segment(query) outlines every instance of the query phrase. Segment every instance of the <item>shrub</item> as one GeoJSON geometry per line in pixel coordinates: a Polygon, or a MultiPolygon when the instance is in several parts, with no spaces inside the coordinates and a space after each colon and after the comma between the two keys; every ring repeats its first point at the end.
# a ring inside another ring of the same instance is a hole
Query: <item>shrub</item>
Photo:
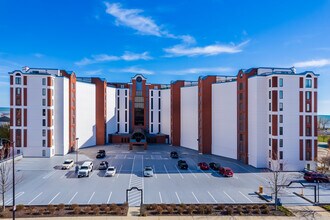
{"type": "Polygon", "coordinates": [[[263,204],[259,207],[262,209],[265,209],[269,207],[265,204],[263,204]]]}
{"type": "Polygon", "coordinates": [[[170,205],[166,207],[167,210],[169,214],[173,214],[174,210],[174,208],[170,205]]]}
{"type": "Polygon", "coordinates": [[[81,208],[78,206],[77,206],[73,208],[73,211],[75,215],[76,215],[80,214],[81,208]]]}
{"type": "Polygon", "coordinates": [[[99,207],[97,205],[93,204],[94,205],[90,205],[91,209],[93,210],[97,207],[99,207]]]}
{"type": "Polygon", "coordinates": [[[70,209],[74,210],[77,206],[78,207],[80,206],[77,204],[72,204],[70,207],[70,209]]]}
{"type": "Polygon", "coordinates": [[[261,212],[259,208],[255,208],[254,210],[253,208],[253,213],[256,214],[261,214],[261,212]]]}
{"type": "Polygon", "coordinates": [[[32,210],[32,215],[37,215],[42,214],[40,209],[40,213],[39,210],[37,208],[33,207],[32,210]]]}
{"type": "Polygon", "coordinates": [[[122,213],[122,211],[120,207],[117,207],[115,210],[116,215],[121,215],[122,213]]]}
{"type": "Polygon", "coordinates": [[[211,214],[213,209],[213,206],[211,205],[206,205],[205,208],[205,214],[211,214]]]}
{"type": "Polygon", "coordinates": [[[54,208],[56,207],[48,207],[48,210],[50,215],[54,215],[56,209],[54,208]]]}
{"type": "Polygon", "coordinates": [[[258,209],[260,207],[257,205],[253,205],[252,208],[254,209],[258,209]]]}
{"type": "Polygon", "coordinates": [[[88,206],[84,207],[83,211],[84,209],[85,214],[89,214],[91,211],[91,207],[88,206]]]}
{"type": "Polygon", "coordinates": [[[64,210],[65,206],[63,203],[57,205],[58,210],[64,210]]]}
{"type": "Polygon", "coordinates": [[[293,213],[291,211],[286,208],[282,206],[278,206],[278,210],[282,212],[287,216],[293,216],[293,213]]]}
{"type": "Polygon", "coordinates": [[[111,210],[110,207],[105,207],[104,212],[107,214],[109,214],[111,210]]]}
{"type": "Polygon", "coordinates": [[[182,215],[184,212],[184,210],[181,206],[177,208],[178,214],[182,215]]]}
{"type": "Polygon", "coordinates": [[[267,207],[266,209],[262,209],[261,212],[263,214],[269,214],[270,212],[269,208],[267,207]]]}
{"type": "Polygon", "coordinates": [[[7,209],[4,210],[0,212],[0,217],[5,218],[10,218],[12,216],[12,212],[11,212],[7,209]]]}
{"type": "Polygon", "coordinates": [[[200,205],[199,204],[198,209],[199,214],[203,214],[201,215],[205,214],[206,208],[206,206],[204,205],[200,205]]]}
{"type": "Polygon", "coordinates": [[[147,211],[145,210],[149,207],[147,206],[142,206],[140,210],[140,216],[147,216],[147,211]]]}
{"type": "Polygon", "coordinates": [[[232,207],[228,207],[226,208],[227,214],[228,215],[232,215],[233,213],[233,208],[232,207]]]}
{"type": "Polygon", "coordinates": [[[25,206],[22,204],[20,204],[16,206],[16,211],[19,212],[25,209],[25,206]]]}
{"type": "Polygon", "coordinates": [[[195,205],[189,205],[189,207],[187,209],[189,215],[192,215],[195,209],[195,205]]]}
{"type": "Polygon", "coordinates": [[[105,208],[108,206],[105,204],[101,204],[100,206],[100,210],[103,211],[105,211],[105,208]]]}
{"type": "Polygon", "coordinates": [[[186,209],[187,207],[187,205],[182,203],[180,205],[181,208],[186,209]]]}
{"type": "Polygon", "coordinates": [[[124,202],[122,206],[127,207],[128,207],[128,202],[124,202]]]}
{"type": "Polygon", "coordinates": [[[163,212],[163,208],[161,206],[157,206],[156,208],[156,212],[161,215],[163,212]]]}
{"type": "Polygon", "coordinates": [[[223,205],[219,205],[215,208],[219,210],[224,210],[225,206],[223,205]]]}
{"type": "Polygon", "coordinates": [[[113,212],[114,211],[117,209],[118,205],[114,203],[113,202],[110,206],[110,208],[113,212]]]}
{"type": "Polygon", "coordinates": [[[96,206],[93,210],[93,211],[95,215],[99,215],[100,213],[100,208],[96,206]]]}
{"type": "Polygon", "coordinates": [[[237,206],[236,209],[237,213],[240,215],[244,214],[243,213],[243,211],[241,207],[241,206],[237,206]]]}

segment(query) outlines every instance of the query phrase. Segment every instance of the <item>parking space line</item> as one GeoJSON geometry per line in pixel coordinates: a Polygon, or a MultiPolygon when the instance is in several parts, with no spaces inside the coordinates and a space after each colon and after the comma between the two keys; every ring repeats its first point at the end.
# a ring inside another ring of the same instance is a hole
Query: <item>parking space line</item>
{"type": "Polygon", "coordinates": [[[58,193],[52,198],[48,204],[51,204],[56,197],[60,194],[60,192],[58,193]]]}
{"type": "Polygon", "coordinates": [[[77,191],[69,201],[68,203],[69,205],[78,193],[77,191]]]}
{"type": "Polygon", "coordinates": [[[42,194],[44,193],[42,192],[40,193],[29,202],[28,205],[29,205],[42,194]]]}
{"type": "MultiPolygon", "coordinates": [[[[143,198],[144,198],[144,178],[141,178],[142,180],[142,192],[143,196],[142,194],[143,198]]],[[[144,170],[143,161],[143,154],[142,157],[142,170],[144,170]]]]}
{"type": "Polygon", "coordinates": [[[208,176],[207,173],[206,173],[202,170],[200,169],[200,172],[201,170],[203,174],[208,178],[210,178],[209,174],[208,176]]]}
{"type": "Polygon", "coordinates": [[[41,178],[46,179],[48,178],[57,172],[56,170],[54,171],[53,171],[49,173],[43,177],[41,178]]]}
{"type": "Polygon", "coordinates": [[[174,165],[176,169],[180,175],[182,179],[184,179],[183,175],[181,173],[177,167],[178,166],[174,165]]]}
{"type": "Polygon", "coordinates": [[[157,180],[157,174],[156,173],[155,166],[153,166],[155,177],[157,180]]]}
{"type": "Polygon", "coordinates": [[[162,199],[161,192],[159,192],[160,202],[163,203],[162,199]]]}
{"type": "Polygon", "coordinates": [[[121,166],[118,173],[117,174],[116,178],[120,177],[119,176],[120,171],[121,172],[123,165],[121,165],[121,166]]]}
{"type": "Polygon", "coordinates": [[[94,169],[94,172],[90,172],[93,173],[88,177],[92,177],[94,175],[95,171],[94,169]]]}
{"type": "Polygon", "coordinates": [[[176,191],[175,193],[177,198],[180,204],[181,204],[181,201],[176,191]]]}
{"type": "Polygon", "coordinates": [[[133,161],[131,172],[129,183],[129,188],[131,188],[131,182],[133,174],[134,165],[135,161],[135,156],[134,154],[133,161]]]}
{"type": "Polygon", "coordinates": [[[165,165],[164,163],[164,167],[169,179],[171,179],[171,178],[165,165]]]}
{"type": "Polygon", "coordinates": [[[247,196],[242,193],[243,192],[238,191],[241,195],[247,199],[248,201],[253,202],[252,200],[247,197],[247,196]]]}
{"type": "Polygon", "coordinates": [[[197,179],[197,176],[192,172],[190,168],[188,168],[188,169],[195,178],[197,179]]]}
{"type": "Polygon", "coordinates": [[[231,201],[235,203],[235,200],[231,199],[233,198],[231,197],[224,191],[223,191],[226,196],[231,200],[233,200],[231,201]]]}
{"type": "Polygon", "coordinates": [[[192,192],[192,194],[196,200],[198,202],[196,203],[200,203],[200,202],[197,198],[195,194],[192,192]]]}
{"type": "MultiPolygon", "coordinates": [[[[15,199],[16,199],[23,195],[24,193],[25,192],[20,192],[15,195],[15,199]]],[[[5,202],[6,206],[7,205],[11,202],[12,202],[13,198],[10,199],[6,201],[8,202],[5,202]]]]}
{"type": "Polygon", "coordinates": [[[111,191],[108,197],[107,204],[109,204],[111,197],[112,193],[111,191]]]}
{"type": "Polygon", "coordinates": [[[62,179],[66,176],[66,173],[64,174],[59,178],[62,179]]]}
{"type": "Polygon", "coordinates": [[[88,201],[87,205],[88,204],[90,204],[90,202],[93,197],[95,193],[94,191],[93,193],[88,201]]]}
{"type": "Polygon", "coordinates": [[[217,201],[209,191],[208,192],[208,193],[212,199],[213,199],[215,203],[219,203],[217,201]]]}

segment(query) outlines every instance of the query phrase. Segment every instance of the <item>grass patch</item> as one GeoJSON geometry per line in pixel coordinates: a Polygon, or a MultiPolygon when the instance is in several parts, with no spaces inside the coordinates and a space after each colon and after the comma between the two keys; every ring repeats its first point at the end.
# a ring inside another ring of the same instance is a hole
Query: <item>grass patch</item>
{"type": "Polygon", "coordinates": [[[325,208],[324,209],[330,212],[330,205],[325,205],[321,207],[325,208]]]}
{"type": "Polygon", "coordinates": [[[328,135],[319,135],[318,138],[318,142],[328,142],[328,141],[330,138],[330,136],[328,135]]]}
{"type": "Polygon", "coordinates": [[[283,206],[278,206],[278,210],[282,212],[287,216],[294,216],[292,212],[283,206]]]}

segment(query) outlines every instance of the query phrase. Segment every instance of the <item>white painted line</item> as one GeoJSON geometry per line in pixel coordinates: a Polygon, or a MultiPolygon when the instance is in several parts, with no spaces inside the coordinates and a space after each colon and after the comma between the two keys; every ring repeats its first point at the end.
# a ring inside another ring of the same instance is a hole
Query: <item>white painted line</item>
{"type": "MultiPolygon", "coordinates": [[[[15,195],[15,199],[16,199],[23,195],[24,193],[25,192],[20,192],[15,195]]],[[[7,205],[12,202],[13,198],[10,199],[6,202],[4,203],[7,205]]]]}
{"type": "Polygon", "coordinates": [[[154,173],[156,180],[157,178],[157,174],[156,173],[155,166],[153,166],[154,173]]]}
{"type": "Polygon", "coordinates": [[[169,174],[165,165],[164,163],[164,167],[169,179],[171,179],[171,178],[169,174]]]}
{"type": "Polygon", "coordinates": [[[196,203],[200,203],[195,194],[192,192],[192,194],[196,200],[198,202],[196,203]]]}
{"type": "Polygon", "coordinates": [[[88,201],[87,205],[88,204],[90,204],[90,202],[93,197],[95,193],[94,191],[93,193],[88,201]]]}
{"type": "Polygon", "coordinates": [[[137,155],[134,155],[132,167],[131,172],[129,183],[129,188],[131,188],[131,180],[133,175],[133,171],[135,160],[135,156],[137,155]]]}
{"type": "Polygon", "coordinates": [[[107,204],[109,204],[111,197],[112,193],[111,191],[108,197],[107,204]]]}
{"type": "Polygon", "coordinates": [[[124,158],[125,160],[127,155],[125,153],[124,158]]]}
{"type": "Polygon", "coordinates": [[[181,173],[177,167],[178,166],[174,165],[180,175],[182,179],[184,179],[183,175],[181,173]]]}
{"type": "Polygon", "coordinates": [[[48,204],[51,204],[56,197],[60,194],[60,192],[58,193],[52,198],[48,204]]]}
{"type": "Polygon", "coordinates": [[[120,171],[121,172],[123,165],[121,165],[121,166],[118,173],[117,174],[116,178],[120,177],[119,176],[120,171]]]}
{"type": "Polygon", "coordinates": [[[162,199],[161,192],[159,192],[160,202],[163,203],[162,199]]]}
{"type": "Polygon", "coordinates": [[[243,192],[237,191],[248,200],[251,202],[254,202],[252,200],[242,193],[243,192]]]}
{"type": "Polygon", "coordinates": [[[42,192],[40,193],[29,202],[28,205],[29,205],[42,194],[44,193],[42,192]]]}
{"type": "Polygon", "coordinates": [[[66,173],[59,178],[62,179],[66,176],[66,175],[66,173]]]}
{"type": "Polygon", "coordinates": [[[94,172],[91,172],[91,175],[88,176],[91,177],[94,175],[95,171],[95,169],[94,172]]]}
{"type": "Polygon", "coordinates": [[[69,205],[78,193],[77,191],[69,201],[68,203],[69,205]]]}
{"type": "Polygon", "coordinates": [[[234,201],[225,191],[223,191],[226,196],[231,200],[233,200],[231,201],[235,203],[235,199],[234,201]]]}
{"type": "Polygon", "coordinates": [[[175,193],[177,198],[180,204],[182,203],[176,191],[175,193]]]}
{"type": "Polygon", "coordinates": [[[219,203],[217,201],[209,191],[208,192],[208,193],[212,199],[213,199],[215,203],[219,203]]]}
{"type": "MultiPolygon", "coordinates": [[[[142,184],[141,182],[142,186],[142,195],[144,199],[144,190],[145,192],[144,187],[144,178],[140,178],[142,179],[142,184]]],[[[144,169],[143,162],[143,154],[142,157],[142,171],[144,169]]]]}
{"type": "Polygon", "coordinates": [[[208,176],[207,173],[206,173],[202,170],[200,169],[200,172],[201,170],[203,174],[208,178],[210,178],[209,174],[208,176]]]}
{"type": "Polygon", "coordinates": [[[188,169],[195,178],[197,179],[197,176],[191,171],[192,170],[188,168],[188,169]]]}
{"type": "Polygon", "coordinates": [[[56,170],[54,171],[53,171],[43,177],[43,179],[47,179],[48,178],[57,172],[56,170]]]}

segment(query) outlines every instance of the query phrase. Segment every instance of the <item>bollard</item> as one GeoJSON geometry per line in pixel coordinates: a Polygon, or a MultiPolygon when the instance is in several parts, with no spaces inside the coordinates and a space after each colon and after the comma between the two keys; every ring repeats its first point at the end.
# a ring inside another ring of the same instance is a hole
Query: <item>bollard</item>
{"type": "Polygon", "coordinates": [[[303,188],[301,188],[301,195],[303,196],[304,195],[303,188]]]}
{"type": "Polygon", "coordinates": [[[259,186],[259,193],[262,194],[263,192],[263,186],[259,186]]]}

